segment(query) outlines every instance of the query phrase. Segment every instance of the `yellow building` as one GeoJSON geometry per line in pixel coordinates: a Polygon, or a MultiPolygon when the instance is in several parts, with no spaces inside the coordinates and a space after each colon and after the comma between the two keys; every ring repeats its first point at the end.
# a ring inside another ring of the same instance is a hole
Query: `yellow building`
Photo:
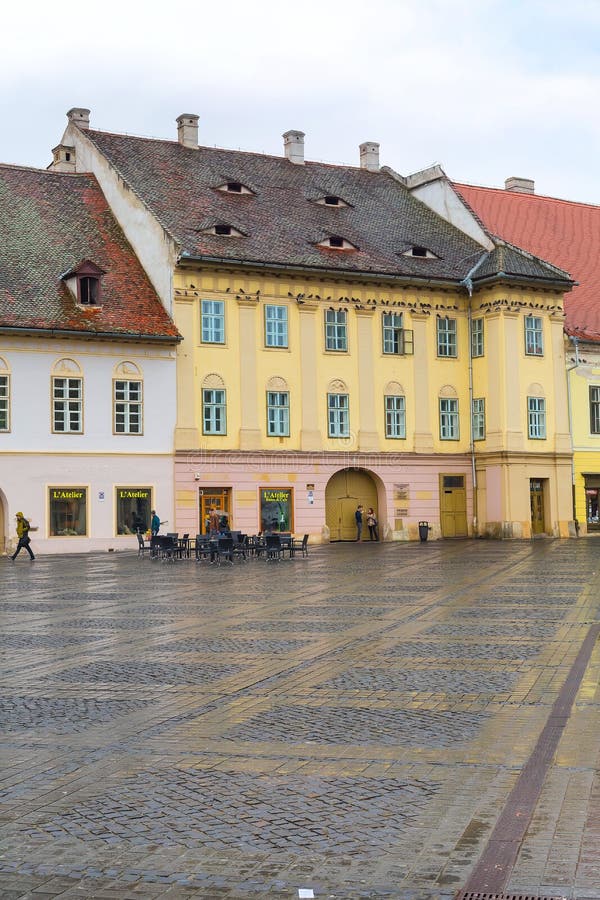
{"type": "Polygon", "coordinates": [[[420,522],[429,523],[431,537],[474,535],[528,537],[534,532],[567,536],[572,518],[570,492],[564,486],[571,464],[562,337],[562,296],[572,285],[565,273],[513,247],[453,227],[413,195],[401,177],[379,165],[378,144],[361,144],[358,168],[305,162],[302,132],[286,132],[282,158],[200,147],[197,116],[179,116],[177,142],[149,140],[90,130],[88,110],[74,109],[54,159],[59,170],[93,171],[183,338],[178,353],[175,446],[176,525],[180,532],[203,532],[212,505],[228,516],[231,526],[245,533],[273,530],[310,534],[312,540],[354,540],[357,534],[355,511],[362,504],[367,539],[366,512],[375,509],[380,539],[418,539],[420,522]]]}

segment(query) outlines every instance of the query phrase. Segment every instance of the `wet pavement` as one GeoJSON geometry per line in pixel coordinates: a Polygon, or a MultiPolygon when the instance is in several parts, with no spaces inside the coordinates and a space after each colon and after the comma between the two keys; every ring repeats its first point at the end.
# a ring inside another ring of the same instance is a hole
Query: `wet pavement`
{"type": "Polygon", "coordinates": [[[0,557],[0,652],[2,659],[0,805],[0,899],[17,898],[309,898],[451,898],[461,889],[600,900],[600,670],[598,573],[600,542],[584,540],[504,543],[480,541],[415,544],[341,544],[311,549],[309,557],[270,563],[260,560],[220,567],[188,560],[161,563],[129,553],[10,560],[0,557]]]}

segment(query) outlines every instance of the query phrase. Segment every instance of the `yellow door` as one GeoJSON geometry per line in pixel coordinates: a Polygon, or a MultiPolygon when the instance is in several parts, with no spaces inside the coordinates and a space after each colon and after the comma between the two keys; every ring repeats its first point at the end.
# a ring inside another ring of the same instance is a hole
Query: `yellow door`
{"type": "Polygon", "coordinates": [[[530,486],[531,520],[532,534],[541,534],[545,532],[544,510],[543,489],[543,484],[541,480],[530,479],[530,486]]]}
{"type": "Polygon", "coordinates": [[[442,536],[448,538],[468,536],[465,480],[463,475],[440,475],[440,516],[442,536]]]}
{"type": "Polygon", "coordinates": [[[372,507],[377,511],[377,491],[376,486],[372,478],[368,473],[361,470],[347,469],[336,473],[330,480],[326,489],[326,519],[330,532],[330,541],[352,541],[356,539],[356,529],[355,512],[358,505],[362,504],[364,508],[363,515],[363,537],[366,530],[366,509],[372,507]]]}

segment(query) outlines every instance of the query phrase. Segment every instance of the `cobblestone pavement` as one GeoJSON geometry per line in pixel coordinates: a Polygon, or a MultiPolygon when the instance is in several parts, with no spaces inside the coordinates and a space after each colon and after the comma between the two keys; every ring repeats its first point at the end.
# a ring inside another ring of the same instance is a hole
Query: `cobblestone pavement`
{"type": "MultiPolygon", "coordinates": [[[[600,545],[593,540],[504,543],[346,544],[312,549],[309,557],[279,562],[251,561],[221,568],[190,560],[162,563],[128,553],[0,561],[2,765],[0,769],[0,898],[174,898],[399,898],[403,900],[450,900],[493,846],[492,833],[548,721],[585,640],[600,620],[597,588],[600,545]]],[[[600,646],[594,645],[577,686],[575,700],[558,722],[559,738],[503,886],[506,892],[600,900],[600,646]]]]}

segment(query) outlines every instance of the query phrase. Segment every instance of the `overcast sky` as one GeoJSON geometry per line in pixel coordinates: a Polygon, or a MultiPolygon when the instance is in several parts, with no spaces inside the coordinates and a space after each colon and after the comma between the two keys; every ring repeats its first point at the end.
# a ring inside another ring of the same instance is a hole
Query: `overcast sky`
{"type": "Polygon", "coordinates": [[[600,0],[244,0],[101,0],[65,4],[24,0],[3,6],[0,28],[0,162],[46,167],[66,125],[66,111],[75,106],[90,108],[92,128],[176,140],[176,117],[182,112],[200,115],[200,144],[282,155],[282,133],[290,128],[305,131],[305,158],[358,166],[358,145],[365,140],[379,141],[381,162],[406,175],[437,162],[456,181],[500,187],[512,175],[535,179],[537,193],[600,204],[600,0]]]}

